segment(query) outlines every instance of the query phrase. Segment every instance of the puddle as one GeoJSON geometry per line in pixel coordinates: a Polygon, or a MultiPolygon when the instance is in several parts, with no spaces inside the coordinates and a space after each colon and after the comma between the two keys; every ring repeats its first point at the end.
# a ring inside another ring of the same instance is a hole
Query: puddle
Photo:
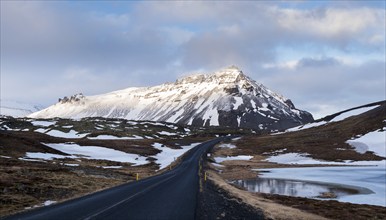
{"type": "Polygon", "coordinates": [[[276,194],[290,196],[313,198],[326,199],[337,199],[343,196],[363,194],[370,194],[374,192],[366,188],[359,187],[347,185],[338,184],[334,184],[312,181],[293,180],[289,179],[267,178],[258,178],[254,179],[244,180],[239,180],[232,182],[235,184],[244,188],[249,191],[263,193],[276,194]]]}

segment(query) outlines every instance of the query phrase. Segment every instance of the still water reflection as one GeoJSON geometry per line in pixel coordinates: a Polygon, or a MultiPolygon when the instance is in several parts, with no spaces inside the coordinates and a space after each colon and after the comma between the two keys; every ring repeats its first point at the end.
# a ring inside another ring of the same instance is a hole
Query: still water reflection
{"type": "Polygon", "coordinates": [[[235,184],[245,188],[249,191],[254,192],[266,193],[293,196],[313,198],[338,198],[342,196],[366,193],[371,193],[371,191],[366,189],[354,187],[355,186],[337,185],[332,184],[315,182],[284,179],[262,178],[256,178],[258,179],[244,180],[238,180],[234,182],[235,184]]]}

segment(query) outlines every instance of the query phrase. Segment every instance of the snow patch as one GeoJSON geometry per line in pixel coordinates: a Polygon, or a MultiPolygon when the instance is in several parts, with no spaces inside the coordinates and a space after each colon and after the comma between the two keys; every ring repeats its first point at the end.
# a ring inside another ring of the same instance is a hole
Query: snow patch
{"type": "Polygon", "coordinates": [[[119,137],[111,135],[99,135],[96,137],[87,137],[88,139],[105,140],[133,140],[144,139],[143,137],[135,135],[131,137],[119,137]]]}
{"type": "Polygon", "coordinates": [[[30,158],[39,159],[47,160],[51,160],[55,158],[58,159],[71,158],[75,158],[75,156],[70,156],[55,154],[50,153],[32,152],[26,152],[26,157],[30,158]]]}
{"type": "Polygon", "coordinates": [[[44,206],[48,206],[53,204],[57,202],[56,201],[48,200],[44,202],[43,205],[44,206]]]}
{"type": "Polygon", "coordinates": [[[62,152],[73,155],[79,157],[84,157],[88,159],[109,160],[109,161],[124,162],[132,163],[136,165],[142,165],[148,163],[147,158],[136,154],[131,154],[116,150],[102,147],[90,146],[80,146],[76,144],[44,144],[47,146],[62,152]]]}
{"type": "Polygon", "coordinates": [[[71,130],[68,132],[64,132],[57,130],[51,130],[47,132],[46,131],[45,129],[36,129],[35,132],[45,133],[45,134],[56,137],[67,138],[82,138],[89,134],[80,134],[76,131],[75,130],[71,130]]]}
{"type": "Polygon", "coordinates": [[[307,154],[290,153],[286,153],[284,154],[280,154],[275,156],[271,156],[266,159],[265,161],[281,164],[312,164],[317,165],[315,164],[332,165],[362,165],[377,166],[381,166],[385,165],[386,160],[378,161],[354,161],[346,160],[342,162],[326,161],[317,160],[307,156],[309,155],[307,154]]]}
{"type": "Polygon", "coordinates": [[[34,125],[32,126],[48,127],[52,125],[55,125],[56,123],[57,122],[47,121],[32,121],[30,122],[34,125]]]}
{"type": "Polygon", "coordinates": [[[226,143],[218,145],[218,147],[223,148],[227,148],[232,149],[236,148],[236,146],[232,144],[227,143],[225,144],[226,143]]]}
{"type": "Polygon", "coordinates": [[[224,161],[235,160],[249,160],[253,158],[253,156],[247,155],[238,155],[240,156],[235,156],[219,157],[215,157],[214,159],[216,163],[220,163],[224,161]]]}
{"type": "Polygon", "coordinates": [[[332,119],[330,122],[334,122],[343,120],[349,117],[358,115],[371,110],[376,108],[380,106],[378,104],[377,106],[365,107],[349,111],[341,114],[332,119]]]}
{"type": "Polygon", "coordinates": [[[177,135],[175,134],[177,133],[166,132],[168,131],[162,131],[157,133],[160,135],[171,136],[177,135]]]}
{"type": "Polygon", "coordinates": [[[121,166],[102,166],[102,168],[109,169],[119,169],[123,167],[121,166]]]}
{"type": "Polygon", "coordinates": [[[376,131],[370,132],[358,138],[346,141],[351,145],[354,142],[363,144],[367,146],[368,147],[367,151],[373,151],[376,155],[384,157],[386,157],[386,132],[385,130],[383,131],[376,131]]]}
{"type": "Polygon", "coordinates": [[[354,141],[349,141],[351,140],[345,142],[347,143],[356,149],[354,150],[356,151],[361,154],[362,154],[366,153],[369,149],[369,148],[365,143],[354,141]]]}

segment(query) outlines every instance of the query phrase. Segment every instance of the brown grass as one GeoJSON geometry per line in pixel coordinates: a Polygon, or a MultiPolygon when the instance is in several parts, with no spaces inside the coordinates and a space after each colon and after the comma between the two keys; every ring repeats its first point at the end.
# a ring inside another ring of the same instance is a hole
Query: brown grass
{"type": "Polygon", "coordinates": [[[348,118],[342,121],[329,123],[323,126],[311,128],[305,130],[275,135],[268,135],[260,136],[252,135],[246,136],[239,140],[232,143],[238,147],[234,149],[230,149],[215,147],[214,149],[213,156],[222,156],[253,155],[252,159],[248,161],[225,161],[221,164],[225,167],[208,166],[212,169],[210,179],[222,188],[226,190],[236,197],[241,199],[245,202],[263,210],[267,216],[276,219],[321,219],[325,218],[338,219],[386,219],[386,207],[353,204],[334,201],[325,201],[303,198],[276,195],[252,193],[235,187],[228,184],[225,180],[245,179],[254,178],[259,174],[250,170],[254,169],[269,168],[292,167],[321,166],[323,165],[295,165],[271,163],[264,160],[269,156],[279,154],[274,151],[283,150],[279,153],[307,153],[313,158],[321,160],[332,161],[355,160],[353,161],[366,160],[379,160],[386,159],[369,152],[363,154],[359,154],[349,145],[345,142],[353,137],[365,134],[371,131],[382,130],[386,125],[386,103],[379,107],[363,114],[348,118]]]}

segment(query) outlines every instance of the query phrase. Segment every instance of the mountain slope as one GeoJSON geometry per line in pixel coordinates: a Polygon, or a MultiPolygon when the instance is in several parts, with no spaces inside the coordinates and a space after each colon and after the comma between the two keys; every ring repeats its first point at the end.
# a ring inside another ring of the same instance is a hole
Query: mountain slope
{"type": "Polygon", "coordinates": [[[43,107],[39,105],[15,101],[7,100],[0,100],[0,115],[5,115],[15,117],[23,117],[32,113],[40,110],[44,108],[43,107]]]}
{"type": "Polygon", "coordinates": [[[201,74],[189,76],[178,80],[174,83],[169,83],[158,86],[142,88],[130,88],[101,95],[87,97],[80,94],[68,98],[60,99],[58,103],[44,110],[29,115],[29,117],[40,118],[62,117],[67,118],[98,117],[121,118],[133,120],[143,120],[160,121],[197,126],[215,126],[252,128],[264,130],[280,130],[306,123],[312,121],[313,117],[310,113],[296,109],[291,100],[271,91],[261,84],[256,82],[245,75],[237,67],[230,67],[209,75],[201,74]]]}

